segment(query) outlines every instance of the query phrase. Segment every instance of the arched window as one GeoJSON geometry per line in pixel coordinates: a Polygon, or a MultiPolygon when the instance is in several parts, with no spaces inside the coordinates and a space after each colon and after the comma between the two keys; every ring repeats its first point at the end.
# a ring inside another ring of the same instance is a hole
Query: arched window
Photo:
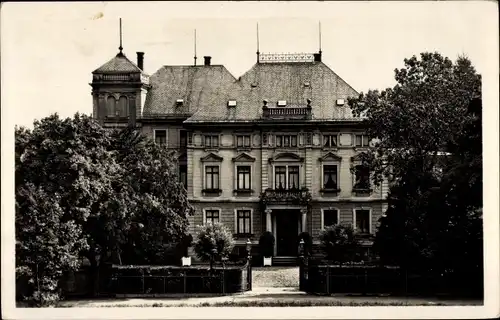
{"type": "Polygon", "coordinates": [[[106,107],[107,111],[107,116],[109,117],[113,117],[117,114],[115,114],[116,108],[116,101],[114,97],[112,96],[108,96],[107,101],[106,107]]]}
{"type": "Polygon", "coordinates": [[[127,97],[123,96],[121,96],[118,102],[118,109],[119,115],[120,117],[124,117],[128,116],[128,101],[127,97]]]}

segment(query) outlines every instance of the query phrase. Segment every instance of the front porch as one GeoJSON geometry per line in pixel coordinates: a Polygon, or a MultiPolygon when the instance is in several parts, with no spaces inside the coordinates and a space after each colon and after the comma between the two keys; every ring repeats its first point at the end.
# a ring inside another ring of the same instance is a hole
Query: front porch
{"type": "Polygon", "coordinates": [[[297,264],[296,259],[298,255],[299,234],[308,231],[307,221],[310,210],[310,201],[311,197],[309,191],[305,189],[280,190],[268,189],[261,195],[261,203],[263,210],[263,221],[265,221],[265,231],[271,232],[275,236],[274,254],[276,262],[283,265],[297,264]]]}

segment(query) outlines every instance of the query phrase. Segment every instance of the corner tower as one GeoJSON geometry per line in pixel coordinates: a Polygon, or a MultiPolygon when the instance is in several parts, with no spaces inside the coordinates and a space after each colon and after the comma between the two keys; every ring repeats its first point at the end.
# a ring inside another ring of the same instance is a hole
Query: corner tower
{"type": "Polygon", "coordinates": [[[120,45],[118,54],[110,60],[100,67],[92,72],[93,76],[91,85],[92,89],[93,105],[93,117],[98,120],[103,125],[109,127],[120,127],[130,125],[137,126],[137,119],[141,117],[147,91],[149,88],[149,76],[143,72],[144,52],[137,52],[137,65],[129,60],[123,52],[121,36],[121,18],[120,20],[120,45]]]}

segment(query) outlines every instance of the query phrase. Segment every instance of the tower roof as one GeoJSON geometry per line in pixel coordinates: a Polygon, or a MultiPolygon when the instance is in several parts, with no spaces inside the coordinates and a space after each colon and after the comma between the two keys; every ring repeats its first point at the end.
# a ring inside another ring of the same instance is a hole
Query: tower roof
{"type": "Polygon", "coordinates": [[[130,60],[124,54],[120,52],[114,57],[110,60],[97,69],[92,72],[94,73],[143,73],[141,69],[135,64],[130,60]]]}

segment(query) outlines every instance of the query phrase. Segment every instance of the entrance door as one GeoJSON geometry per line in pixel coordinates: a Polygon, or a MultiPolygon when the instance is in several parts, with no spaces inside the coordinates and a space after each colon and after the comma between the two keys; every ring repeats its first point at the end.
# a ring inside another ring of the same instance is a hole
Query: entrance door
{"type": "Polygon", "coordinates": [[[277,252],[277,256],[297,256],[297,251],[298,249],[297,245],[298,233],[298,215],[296,210],[273,210],[276,214],[276,236],[277,252]]]}

